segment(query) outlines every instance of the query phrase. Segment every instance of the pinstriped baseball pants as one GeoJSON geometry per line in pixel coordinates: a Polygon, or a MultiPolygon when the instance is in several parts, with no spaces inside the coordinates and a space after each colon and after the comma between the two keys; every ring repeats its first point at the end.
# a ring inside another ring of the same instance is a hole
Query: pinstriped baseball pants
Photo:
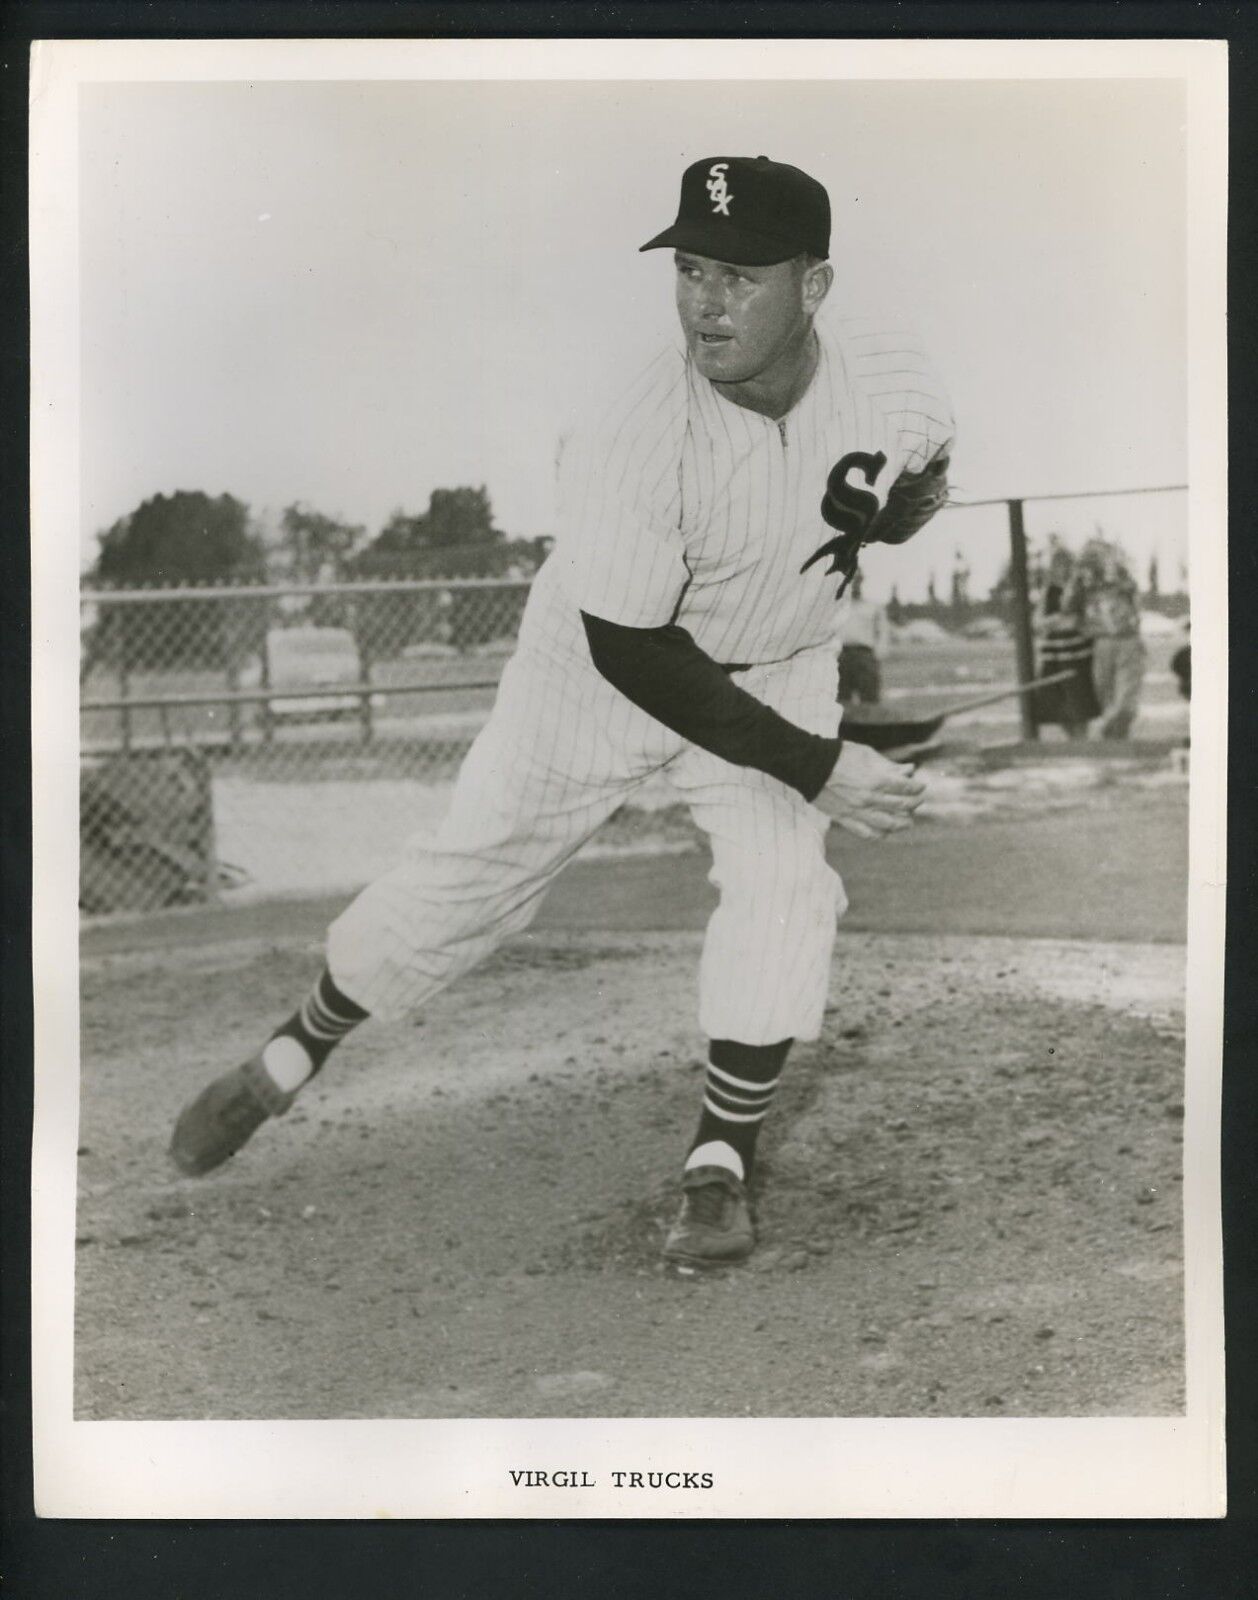
{"type": "MultiPolygon", "coordinates": [[[[787,786],[753,769],[736,767],[682,740],[618,693],[589,662],[524,646],[507,664],[493,712],[464,761],[445,821],[435,835],[415,836],[397,866],[365,889],[328,930],[328,965],[337,987],[373,1015],[396,1018],[421,1004],[531,923],[554,876],[608,817],[648,779],[663,771],[710,840],[719,903],[706,929],[699,978],[699,1025],[706,1035],[754,1044],[818,1037],[823,1016],[837,919],[847,907],[841,883],[824,858],[827,818],[787,786]]],[[[839,719],[834,651],[811,649],[781,663],[751,668],[738,679],[749,691],[809,731],[833,736],[839,719]]]]}

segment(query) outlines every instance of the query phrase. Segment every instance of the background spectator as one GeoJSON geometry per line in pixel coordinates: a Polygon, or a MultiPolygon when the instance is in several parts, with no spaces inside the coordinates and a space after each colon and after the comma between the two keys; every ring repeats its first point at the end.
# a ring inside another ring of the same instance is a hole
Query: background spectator
{"type": "Polygon", "coordinates": [[[1177,680],[1180,696],[1186,700],[1191,700],[1191,644],[1188,636],[1190,625],[1186,620],[1184,627],[1185,640],[1172,656],[1170,666],[1177,680]]]}
{"type": "Polygon", "coordinates": [[[883,604],[863,598],[861,576],[858,572],[853,582],[850,601],[844,609],[841,622],[842,644],[839,660],[839,698],[843,704],[878,704],[881,699],[881,661],[889,647],[890,631],[886,608],[883,604]]]}
{"type": "Polygon", "coordinates": [[[1145,665],[1145,649],[1140,636],[1140,612],[1137,586],[1118,547],[1098,536],[1086,543],[1078,561],[1084,628],[1093,641],[1093,677],[1101,707],[1103,739],[1126,739],[1137,712],[1145,665]]]}
{"type": "Polygon", "coordinates": [[[1082,624],[1083,596],[1071,556],[1062,548],[1053,551],[1036,617],[1037,639],[1037,676],[1044,677],[1070,670],[1072,677],[1036,690],[1032,702],[1037,723],[1060,725],[1069,739],[1085,739],[1088,735],[1088,724],[1102,712],[1093,680],[1093,644],[1082,624]]]}

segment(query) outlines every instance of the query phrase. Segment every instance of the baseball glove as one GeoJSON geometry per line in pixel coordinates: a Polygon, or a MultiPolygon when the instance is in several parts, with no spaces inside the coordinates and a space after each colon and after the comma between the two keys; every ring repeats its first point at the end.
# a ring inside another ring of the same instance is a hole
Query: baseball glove
{"type": "Polygon", "coordinates": [[[949,465],[948,455],[940,453],[919,473],[902,472],[888,492],[886,503],[874,518],[865,535],[864,542],[880,542],[895,545],[904,543],[916,533],[948,502],[947,470],[949,465]]]}

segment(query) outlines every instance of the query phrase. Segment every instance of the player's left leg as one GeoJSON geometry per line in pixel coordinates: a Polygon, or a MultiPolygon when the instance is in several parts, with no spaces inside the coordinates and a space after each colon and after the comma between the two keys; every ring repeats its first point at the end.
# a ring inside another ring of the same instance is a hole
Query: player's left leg
{"type": "MultiPolygon", "coordinates": [[[[683,1206],[664,1249],[671,1258],[699,1262],[738,1259],[749,1254],[755,1244],[745,1195],[753,1171],[757,1139],[774,1097],[792,1041],[818,1037],[825,1009],[836,924],[847,904],[840,880],[825,859],[826,816],[774,779],[690,749],[674,762],[669,773],[712,843],[712,880],[721,896],[708,925],[700,970],[700,1023],[709,1040],[709,1061],[699,1122],[683,1170],[683,1206]]],[[[820,673],[821,693],[810,693],[819,675],[804,663],[750,688],[814,731],[834,731],[833,667],[820,673]]]]}

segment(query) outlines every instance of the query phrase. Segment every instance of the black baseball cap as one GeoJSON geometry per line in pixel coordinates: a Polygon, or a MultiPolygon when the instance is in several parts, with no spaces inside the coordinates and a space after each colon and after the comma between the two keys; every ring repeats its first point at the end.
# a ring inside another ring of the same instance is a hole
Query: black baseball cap
{"type": "Polygon", "coordinates": [[[758,157],[711,157],[693,163],[683,173],[678,214],[674,224],[641,247],[641,251],[669,247],[737,265],[771,265],[805,253],[824,259],[829,256],[830,204],[824,186],[797,167],[758,157]]]}

